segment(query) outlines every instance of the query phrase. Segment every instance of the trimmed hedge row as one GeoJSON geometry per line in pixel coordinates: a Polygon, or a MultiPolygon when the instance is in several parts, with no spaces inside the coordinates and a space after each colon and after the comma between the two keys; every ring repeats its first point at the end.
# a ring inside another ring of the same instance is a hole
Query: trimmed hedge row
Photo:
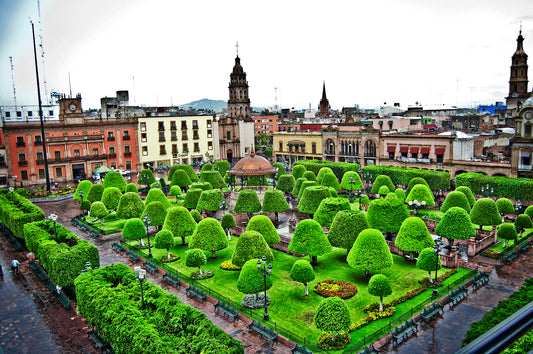
{"type": "Polygon", "coordinates": [[[211,323],[202,312],[180,302],[176,296],[168,293],[150,282],[142,283],[145,307],[141,308],[139,282],[130,268],[122,264],[114,264],[98,270],[92,270],[79,276],[75,282],[79,313],[87,320],[90,325],[96,327],[101,337],[108,342],[116,353],[244,353],[242,344],[211,323]]]}
{"type": "Polygon", "coordinates": [[[533,200],[533,179],[525,178],[504,177],[500,176],[497,177],[484,175],[477,173],[463,173],[455,177],[456,186],[466,186],[470,188],[473,194],[482,195],[481,187],[487,187],[487,183],[491,188],[494,188],[494,192],[492,196],[510,198],[516,200],[533,200]]]}
{"type": "Polygon", "coordinates": [[[86,262],[90,262],[92,267],[100,267],[98,250],[93,244],[81,239],[60,224],[56,222],[57,238],[54,232],[54,223],[49,220],[43,220],[38,222],[30,223],[24,225],[24,234],[26,241],[26,245],[29,251],[33,252],[53,282],[62,287],[73,285],[75,279],[85,267],[86,262]]]}
{"type": "Polygon", "coordinates": [[[438,190],[446,190],[450,188],[450,176],[449,172],[425,170],[414,168],[410,168],[390,166],[380,166],[375,165],[371,166],[365,166],[362,171],[363,176],[367,176],[366,180],[369,182],[373,182],[378,175],[385,175],[389,176],[394,184],[399,185],[408,186],[409,182],[412,178],[419,177],[423,178],[428,184],[431,190],[437,191],[438,190]]]}
{"type": "Polygon", "coordinates": [[[341,180],[345,172],[349,171],[353,171],[357,172],[361,166],[355,163],[339,162],[335,162],[319,160],[301,160],[294,163],[294,166],[301,165],[305,167],[307,171],[312,171],[317,176],[322,167],[327,167],[331,169],[339,181],[341,180]]]}
{"type": "Polygon", "coordinates": [[[6,189],[0,190],[0,220],[6,227],[10,229],[15,236],[19,238],[24,238],[24,225],[33,221],[38,221],[43,220],[45,216],[41,209],[16,192],[12,193],[6,189]]]}

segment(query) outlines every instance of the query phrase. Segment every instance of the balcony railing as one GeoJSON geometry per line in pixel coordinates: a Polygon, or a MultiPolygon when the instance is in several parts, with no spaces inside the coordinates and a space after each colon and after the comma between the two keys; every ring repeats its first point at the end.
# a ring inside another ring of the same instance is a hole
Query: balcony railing
{"type": "Polygon", "coordinates": [[[116,153],[109,153],[108,156],[108,158],[112,159],[117,157],[116,153]]]}
{"type": "Polygon", "coordinates": [[[172,131],[176,131],[177,130],[177,126],[175,125],[171,125],[170,130],[172,131]]]}
{"type": "Polygon", "coordinates": [[[22,161],[18,161],[18,165],[19,167],[23,167],[28,166],[28,161],[24,160],[20,160],[22,161]]]}
{"type": "Polygon", "coordinates": [[[16,143],[16,147],[25,147],[26,145],[24,141],[17,141],[16,143]]]}
{"type": "Polygon", "coordinates": [[[178,141],[177,136],[172,136],[171,139],[171,141],[177,141],[177,139],[178,141]]]}
{"type": "Polygon", "coordinates": [[[533,170],[533,166],[531,165],[519,165],[518,169],[521,171],[531,171],[533,170]]]}
{"type": "Polygon", "coordinates": [[[160,137],[159,140],[159,142],[165,142],[166,140],[166,138],[164,137],[160,137]]]}
{"type": "Polygon", "coordinates": [[[130,139],[130,135],[126,135],[124,136],[123,137],[124,142],[125,141],[129,141],[130,139]]]}
{"type": "Polygon", "coordinates": [[[323,153],[326,155],[335,155],[335,151],[331,150],[327,150],[323,153]]]}
{"type": "Polygon", "coordinates": [[[166,150],[160,150],[160,155],[166,155],[166,153],[167,155],[166,150]]]}
{"type": "Polygon", "coordinates": [[[198,140],[199,139],[199,135],[195,135],[197,134],[193,135],[193,140],[198,140]]]}
{"type": "Polygon", "coordinates": [[[42,146],[43,144],[43,142],[41,141],[34,141],[34,146],[42,146]]]}
{"type": "Polygon", "coordinates": [[[132,155],[132,153],[130,152],[124,152],[124,157],[126,158],[130,158],[132,155]]]}
{"type": "Polygon", "coordinates": [[[113,136],[108,136],[107,139],[107,141],[115,141],[115,137],[113,136]]]}
{"type": "Polygon", "coordinates": [[[181,125],[181,130],[187,130],[187,125],[181,125]]]}
{"type": "Polygon", "coordinates": [[[186,136],[182,136],[182,140],[188,140],[188,137],[186,136]]]}

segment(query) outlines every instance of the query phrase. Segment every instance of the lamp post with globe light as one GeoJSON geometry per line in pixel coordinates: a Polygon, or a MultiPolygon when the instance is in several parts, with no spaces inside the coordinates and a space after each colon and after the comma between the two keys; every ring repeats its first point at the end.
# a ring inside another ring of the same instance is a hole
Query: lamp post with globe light
{"type": "Polygon", "coordinates": [[[412,200],[414,201],[409,201],[408,204],[411,207],[415,209],[415,216],[418,216],[418,212],[422,207],[426,205],[426,201],[424,200],[421,202],[420,202],[417,200],[412,200]]]}
{"type": "Polygon", "coordinates": [[[433,247],[435,256],[435,270],[434,287],[432,295],[432,297],[436,297],[438,294],[437,283],[438,285],[437,278],[437,273],[439,266],[439,256],[440,250],[443,244],[441,237],[440,237],[435,240],[435,243],[433,247]]]}
{"type": "Polygon", "coordinates": [[[54,225],[54,232],[55,238],[57,241],[57,234],[56,223],[58,216],[55,214],[53,213],[49,215],[49,219],[53,221],[54,225]]]}
{"type": "Polygon", "coordinates": [[[145,270],[140,267],[134,267],[134,273],[137,279],[139,279],[140,284],[141,302],[141,308],[144,308],[143,289],[142,284],[143,286],[143,282],[146,277],[146,270],[145,270]]]}
{"type": "Polygon", "coordinates": [[[267,288],[266,283],[267,276],[270,276],[272,273],[272,265],[270,262],[267,267],[266,258],[266,256],[262,256],[262,258],[257,260],[257,266],[259,271],[263,274],[264,280],[264,308],[265,310],[263,318],[265,321],[269,321],[269,316],[267,306],[267,296],[266,292],[267,288]]]}
{"type": "Polygon", "coordinates": [[[353,203],[354,199],[353,194],[353,184],[357,182],[356,181],[353,175],[350,175],[348,182],[350,185],[350,203],[353,203]]]}
{"type": "Polygon", "coordinates": [[[518,199],[515,206],[516,216],[518,216],[518,215],[522,210],[522,206],[523,206],[521,201],[519,200],[518,199]]]}
{"type": "Polygon", "coordinates": [[[152,258],[151,246],[149,232],[149,225],[151,221],[147,214],[145,212],[142,219],[146,227],[146,234],[148,238],[148,247],[149,251],[148,256],[150,258],[152,258]]]}

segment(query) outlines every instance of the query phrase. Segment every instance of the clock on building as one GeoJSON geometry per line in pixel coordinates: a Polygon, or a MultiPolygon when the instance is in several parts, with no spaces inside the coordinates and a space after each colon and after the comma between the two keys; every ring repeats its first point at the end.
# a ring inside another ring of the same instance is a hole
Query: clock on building
{"type": "Polygon", "coordinates": [[[76,104],[72,103],[69,105],[69,109],[72,111],[75,111],[77,107],[76,104]]]}

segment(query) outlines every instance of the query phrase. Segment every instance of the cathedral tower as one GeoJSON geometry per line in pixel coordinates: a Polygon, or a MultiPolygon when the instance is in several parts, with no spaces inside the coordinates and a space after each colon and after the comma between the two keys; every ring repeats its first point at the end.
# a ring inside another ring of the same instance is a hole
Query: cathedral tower
{"type": "Polygon", "coordinates": [[[245,73],[241,65],[239,56],[237,55],[232,73],[230,75],[229,91],[228,110],[228,117],[240,120],[251,120],[250,109],[249,88],[245,73]]]}
{"type": "Polygon", "coordinates": [[[512,57],[512,61],[509,85],[509,95],[506,99],[507,107],[509,109],[514,109],[521,105],[523,101],[529,97],[528,90],[528,70],[527,59],[528,57],[523,48],[523,44],[524,38],[520,30],[517,40],[517,48],[512,57]]]}
{"type": "Polygon", "coordinates": [[[319,104],[319,111],[317,116],[321,118],[327,117],[330,116],[331,108],[329,104],[329,102],[326,96],[325,82],[323,82],[323,90],[322,97],[319,104]]]}

